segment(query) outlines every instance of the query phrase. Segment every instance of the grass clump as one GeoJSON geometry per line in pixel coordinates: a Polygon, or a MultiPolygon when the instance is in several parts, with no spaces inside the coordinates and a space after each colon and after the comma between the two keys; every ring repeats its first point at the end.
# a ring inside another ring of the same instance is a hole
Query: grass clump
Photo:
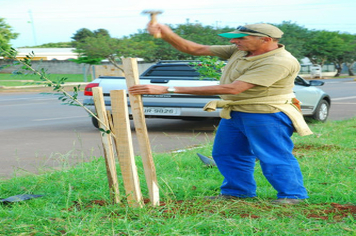
{"type": "MultiPolygon", "coordinates": [[[[80,163],[75,166],[58,171],[47,172],[41,175],[17,176],[0,182],[0,197],[6,197],[24,193],[33,194],[44,194],[41,198],[0,206],[0,235],[356,235],[356,192],[354,186],[356,186],[356,147],[355,143],[356,127],[356,118],[350,120],[311,124],[311,127],[315,134],[307,137],[294,136],[295,146],[294,154],[299,160],[304,176],[304,181],[310,197],[305,203],[293,206],[278,206],[270,204],[270,200],[275,198],[276,192],[263,177],[260,167],[256,165],[256,181],[258,185],[258,198],[254,199],[222,201],[205,201],[204,196],[218,194],[222,178],[217,169],[205,167],[195,154],[200,153],[209,157],[211,151],[210,143],[192,150],[176,153],[155,153],[154,157],[160,189],[161,205],[153,208],[148,204],[143,208],[130,208],[125,203],[114,205],[110,204],[105,167],[105,162],[102,157],[94,158],[91,161],[80,163]]],[[[137,157],[137,164],[144,196],[148,196],[141,160],[137,157]]],[[[122,183],[119,192],[124,193],[122,183]]]]}

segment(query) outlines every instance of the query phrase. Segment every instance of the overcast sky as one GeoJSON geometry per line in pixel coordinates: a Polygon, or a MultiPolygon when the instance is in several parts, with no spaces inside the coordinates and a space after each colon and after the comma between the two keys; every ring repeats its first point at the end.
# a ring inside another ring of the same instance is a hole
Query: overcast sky
{"type": "Polygon", "coordinates": [[[304,27],[311,29],[346,32],[356,35],[356,0],[224,0],[212,0],[194,1],[182,0],[174,1],[152,0],[32,0],[0,0],[0,18],[4,18],[14,31],[20,34],[16,40],[11,41],[12,47],[31,46],[54,42],[69,42],[76,31],[82,28],[93,30],[101,28],[107,29],[112,37],[120,38],[137,32],[146,27],[149,17],[140,13],[144,10],[151,9],[162,10],[163,14],[158,16],[159,22],[167,24],[184,24],[188,21],[193,23],[197,21],[204,25],[236,27],[240,25],[260,22],[271,23],[280,23],[284,21],[290,21],[304,27]]]}

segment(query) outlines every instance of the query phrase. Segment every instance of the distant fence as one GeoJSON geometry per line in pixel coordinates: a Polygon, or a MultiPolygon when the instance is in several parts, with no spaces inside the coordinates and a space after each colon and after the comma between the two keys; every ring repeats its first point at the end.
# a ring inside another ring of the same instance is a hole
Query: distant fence
{"type": "MultiPolygon", "coordinates": [[[[103,62],[102,65],[95,65],[88,71],[88,64],[78,64],[74,62],[65,60],[53,60],[51,61],[31,61],[33,68],[38,69],[44,68],[46,71],[46,73],[53,74],[83,74],[87,73],[96,75],[93,77],[98,77],[99,75],[112,76],[122,76],[121,71],[115,67],[109,62],[103,62]]],[[[0,73],[15,73],[21,69],[21,65],[14,65],[12,60],[0,60],[0,73]],[[12,66],[6,68],[6,65],[12,65],[12,66]]],[[[139,74],[146,70],[150,66],[154,63],[142,63],[138,64],[139,74]]]]}
{"type": "MultiPolygon", "coordinates": [[[[49,61],[32,61],[32,64],[35,69],[39,69],[44,68],[47,73],[54,74],[92,74],[95,78],[101,75],[112,76],[122,76],[121,71],[108,62],[103,62],[102,65],[96,66],[91,67],[91,70],[88,70],[88,65],[84,64],[78,64],[74,62],[65,60],[53,60],[49,61]]],[[[0,60],[0,73],[13,73],[19,70],[22,67],[19,65],[7,67],[4,66],[13,64],[12,60],[0,60]]],[[[322,72],[335,72],[336,70],[334,64],[327,64],[322,67],[322,72]]],[[[138,66],[139,72],[140,74],[146,70],[150,66],[155,63],[139,63],[138,66]]],[[[301,65],[301,74],[310,74],[313,65],[301,65]]],[[[342,73],[347,73],[347,68],[343,67],[342,73]]]]}
{"type": "MultiPolygon", "coordinates": [[[[83,64],[78,64],[74,62],[63,60],[55,60],[51,61],[31,61],[33,68],[38,69],[44,68],[45,69],[47,73],[56,74],[83,74],[83,70],[85,69],[83,64]]],[[[21,66],[19,65],[14,65],[9,67],[3,68],[5,65],[9,65],[13,64],[13,61],[9,60],[0,60],[0,69],[1,67],[0,73],[12,73],[16,71],[20,70],[21,66]]]]}
{"type": "MultiPolygon", "coordinates": [[[[324,64],[322,68],[322,72],[332,72],[336,71],[335,65],[333,64],[324,64]]],[[[300,73],[302,74],[306,74],[311,72],[313,65],[303,65],[302,63],[300,73]]]]}

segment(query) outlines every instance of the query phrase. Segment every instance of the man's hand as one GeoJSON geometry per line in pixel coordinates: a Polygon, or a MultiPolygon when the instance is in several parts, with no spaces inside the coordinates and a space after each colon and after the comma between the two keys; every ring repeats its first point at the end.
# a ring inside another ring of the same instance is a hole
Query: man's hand
{"type": "Polygon", "coordinates": [[[133,85],[135,86],[131,86],[128,90],[131,95],[151,94],[160,95],[158,94],[163,94],[167,93],[167,86],[151,85],[133,85]]]}
{"type": "Polygon", "coordinates": [[[199,44],[182,38],[172,31],[172,30],[169,26],[162,24],[157,23],[155,24],[151,24],[149,23],[147,27],[148,32],[152,35],[155,35],[160,34],[162,39],[169,43],[170,44],[179,51],[193,55],[200,56],[214,56],[214,55],[210,50],[210,46],[206,45],[199,44]]]}
{"type": "Polygon", "coordinates": [[[166,25],[155,23],[157,24],[153,24],[149,23],[147,26],[147,28],[148,32],[152,35],[160,34],[162,37],[167,36],[170,34],[174,34],[170,27],[166,25]]]}

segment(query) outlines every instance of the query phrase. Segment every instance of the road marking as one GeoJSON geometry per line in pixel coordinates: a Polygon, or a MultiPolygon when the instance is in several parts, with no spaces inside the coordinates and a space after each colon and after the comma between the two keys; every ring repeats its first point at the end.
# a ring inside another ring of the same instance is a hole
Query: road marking
{"type": "Polygon", "coordinates": [[[0,99],[0,102],[8,101],[12,101],[27,100],[58,100],[58,98],[56,98],[50,97],[52,98],[46,97],[35,97],[31,98],[21,98],[5,99],[0,99]]]}
{"type": "Polygon", "coordinates": [[[48,102],[39,102],[35,103],[30,103],[14,104],[0,104],[1,107],[10,106],[10,107],[15,106],[32,106],[42,104],[48,104],[48,102]]]}
{"type": "Polygon", "coordinates": [[[42,119],[38,119],[32,120],[37,122],[39,121],[43,121],[58,120],[66,119],[81,118],[88,118],[88,116],[74,116],[70,117],[62,117],[52,118],[42,119]]]}
{"type": "Polygon", "coordinates": [[[356,96],[349,96],[351,97],[347,97],[335,98],[330,99],[333,101],[343,100],[352,99],[356,98],[356,96]]]}
{"type": "Polygon", "coordinates": [[[331,104],[344,105],[356,105],[356,103],[346,103],[338,102],[334,102],[331,104]]]}

